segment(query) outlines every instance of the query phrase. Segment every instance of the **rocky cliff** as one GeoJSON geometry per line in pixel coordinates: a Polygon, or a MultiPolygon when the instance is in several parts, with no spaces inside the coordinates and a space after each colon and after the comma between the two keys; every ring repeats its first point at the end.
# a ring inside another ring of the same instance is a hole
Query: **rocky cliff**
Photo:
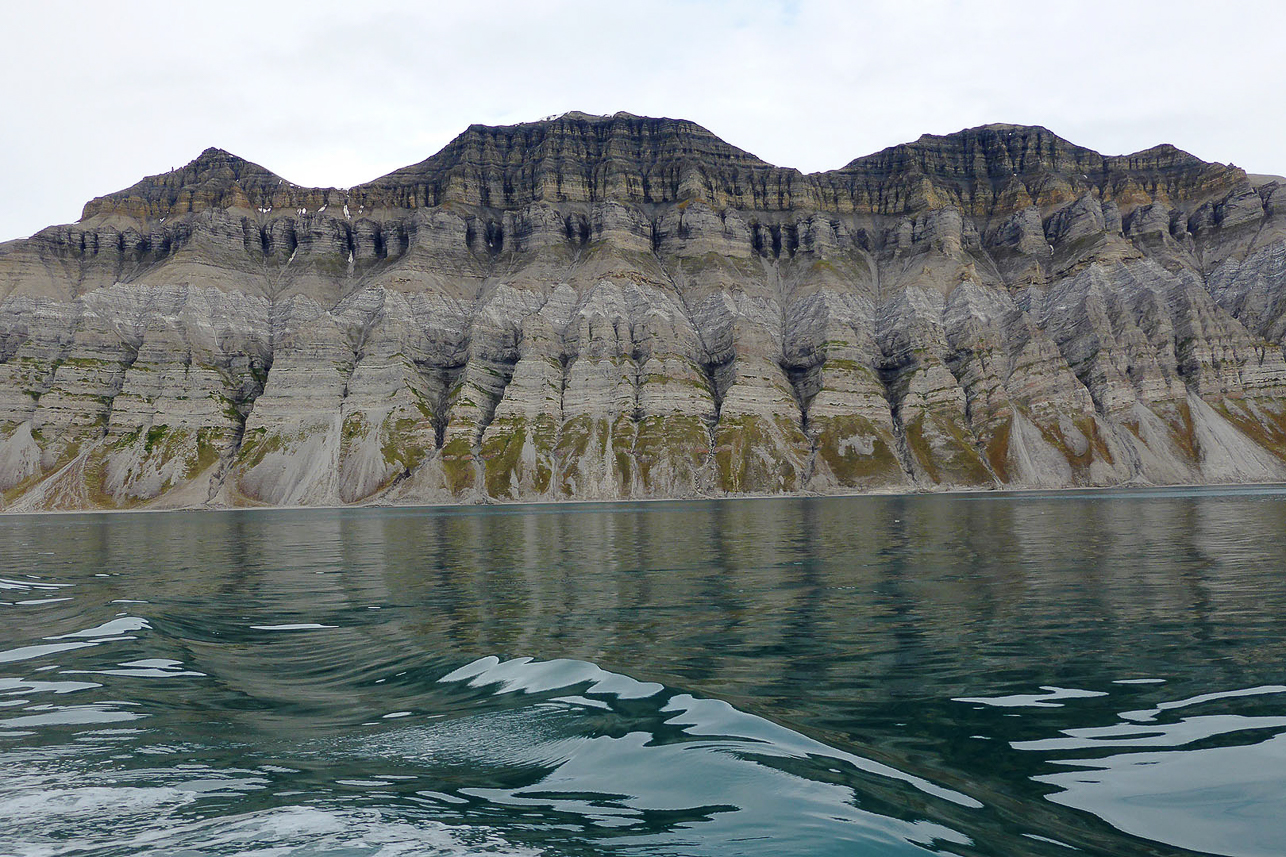
{"type": "Polygon", "coordinates": [[[894,147],[812,176],[773,166],[682,120],[576,114],[508,127],[473,126],[428,160],[351,189],[303,188],[226,152],[210,148],[187,166],[86,204],[81,221],[0,245],[0,494],[8,510],[220,505],[456,502],[716,496],[769,493],[1268,481],[1286,479],[1286,182],[1203,161],[1168,145],[1113,158],[1073,145],[1042,128],[992,125],[894,147]]]}

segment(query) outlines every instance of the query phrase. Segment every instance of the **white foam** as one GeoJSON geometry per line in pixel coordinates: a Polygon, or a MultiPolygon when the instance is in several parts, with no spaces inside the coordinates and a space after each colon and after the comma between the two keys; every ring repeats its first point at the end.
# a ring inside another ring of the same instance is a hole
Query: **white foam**
{"type": "Polygon", "coordinates": [[[0,827],[11,828],[24,823],[41,824],[62,817],[80,817],[91,815],[97,817],[118,816],[151,811],[163,806],[189,803],[196,798],[193,793],[171,788],[101,787],[39,790],[0,799],[0,827]]]}
{"type": "MultiPolygon", "coordinates": [[[[85,774],[68,768],[42,771],[10,771],[0,782],[0,853],[7,857],[55,857],[103,850],[155,857],[177,853],[228,854],[280,857],[322,853],[343,853],[361,857],[399,857],[406,854],[445,857],[484,854],[533,857],[541,852],[506,842],[489,829],[477,827],[454,828],[434,821],[417,820],[413,823],[389,817],[377,810],[348,810],[306,806],[291,806],[193,821],[186,807],[203,799],[202,790],[192,788],[193,783],[154,786],[70,785],[82,781],[85,774]]],[[[224,787],[233,781],[209,781],[224,787]]]]}
{"type": "MultiPolygon", "coordinates": [[[[115,836],[111,844],[122,852],[143,855],[168,855],[176,852],[237,854],[246,857],[292,857],[315,854],[340,853],[370,857],[400,857],[407,854],[428,857],[462,857],[485,854],[532,857],[542,852],[509,844],[489,832],[471,827],[460,833],[444,824],[428,821],[412,823],[388,820],[378,811],[334,811],[321,808],[294,806],[150,830],[122,843],[115,836]]],[[[72,846],[49,854],[75,853],[89,843],[66,843],[72,846]]]]}

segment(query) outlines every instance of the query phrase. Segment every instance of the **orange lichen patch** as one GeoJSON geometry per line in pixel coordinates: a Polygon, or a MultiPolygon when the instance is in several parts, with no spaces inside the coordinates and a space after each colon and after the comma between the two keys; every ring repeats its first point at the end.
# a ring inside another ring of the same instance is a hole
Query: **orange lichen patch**
{"type": "MultiPolygon", "coordinates": [[[[1085,441],[1084,449],[1078,452],[1065,434],[1061,425],[1056,422],[1034,421],[1044,440],[1058,450],[1066,459],[1076,473],[1083,476],[1095,460],[1102,460],[1109,464],[1113,464],[1113,458],[1106,442],[1100,433],[1097,422],[1090,415],[1079,415],[1071,418],[1072,424],[1085,441]]],[[[1138,435],[1138,424],[1134,423],[1131,431],[1138,435]]]]}
{"type": "Polygon", "coordinates": [[[1007,483],[1011,481],[1009,466],[1010,441],[1012,429],[1012,419],[1003,422],[994,428],[985,444],[985,449],[987,460],[996,476],[1002,482],[1007,483]]]}
{"type": "Polygon", "coordinates": [[[926,476],[936,484],[986,485],[995,483],[995,478],[978,452],[973,441],[965,436],[965,431],[955,421],[932,413],[918,416],[906,425],[905,432],[908,447],[926,476]]]}
{"type": "Polygon", "coordinates": [[[1190,407],[1187,402],[1183,401],[1159,411],[1159,415],[1165,420],[1172,441],[1177,450],[1190,461],[1196,463],[1200,461],[1201,454],[1190,407]]]}
{"type": "Polygon", "coordinates": [[[1212,403],[1214,408],[1257,444],[1278,457],[1286,460],[1286,405],[1276,400],[1258,401],[1225,399],[1212,403]]]}

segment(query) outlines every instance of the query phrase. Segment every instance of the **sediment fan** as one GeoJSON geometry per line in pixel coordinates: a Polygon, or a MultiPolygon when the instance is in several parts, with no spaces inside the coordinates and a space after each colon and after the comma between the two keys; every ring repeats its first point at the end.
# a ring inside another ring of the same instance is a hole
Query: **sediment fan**
{"type": "Polygon", "coordinates": [[[349,190],[305,188],[216,148],[183,167],[87,204],[80,222],[0,245],[0,489],[7,510],[269,504],[402,503],[713,496],[758,493],[1271,481],[1286,478],[1286,181],[1200,160],[1169,145],[1107,158],[1036,127],[995,125],[916,140],[815,175],[772,166],[683,120],[576,114],[507,127],[472,126],[434,157],[349,190]]]}

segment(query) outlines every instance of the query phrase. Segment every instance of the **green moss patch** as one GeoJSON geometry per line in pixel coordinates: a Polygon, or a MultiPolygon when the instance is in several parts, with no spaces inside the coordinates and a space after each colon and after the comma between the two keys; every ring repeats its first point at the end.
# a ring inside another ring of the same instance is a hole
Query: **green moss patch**
{"type": "Polygon", "coordinates": [[[462,495],[474,487],[476,480],[476,475],[471,443],[466,435],[458,434],[445,444],[441,452],[442,466],[447,489],[456,496],[462,495]]]}
{"type": "Polygon", "coordinates": [[[809,443],[802,433],[786,419],[786,424],[790,433],[785,436],[786,446],[782,445],[764,418],[753,414],[722,419],[715,433],[714,458],[720,487],[728,493],[772,493],[798,490],[800,473],[787,456],[787,450],[794,451],[800,460],[808,453],[809,443]]]}
{"type": "Polygon", "coordinates": [[[919,415],[905,425],[905,433],[908,446],[912,454],[930,480],[937,484],[986,485],[995,483],[992,475],[972,442],[955,420],[931,412],[919,415]]]}
{"type": "Polygon", "coordinates": [[[849,488],[860,488],[891,484],[901,481],[902,469],[893,448],[891,436],[868,419],[854,415],[830,417],[818,417],[813,423],[816,433],[817,452],[841,486],[849,488]]]}

